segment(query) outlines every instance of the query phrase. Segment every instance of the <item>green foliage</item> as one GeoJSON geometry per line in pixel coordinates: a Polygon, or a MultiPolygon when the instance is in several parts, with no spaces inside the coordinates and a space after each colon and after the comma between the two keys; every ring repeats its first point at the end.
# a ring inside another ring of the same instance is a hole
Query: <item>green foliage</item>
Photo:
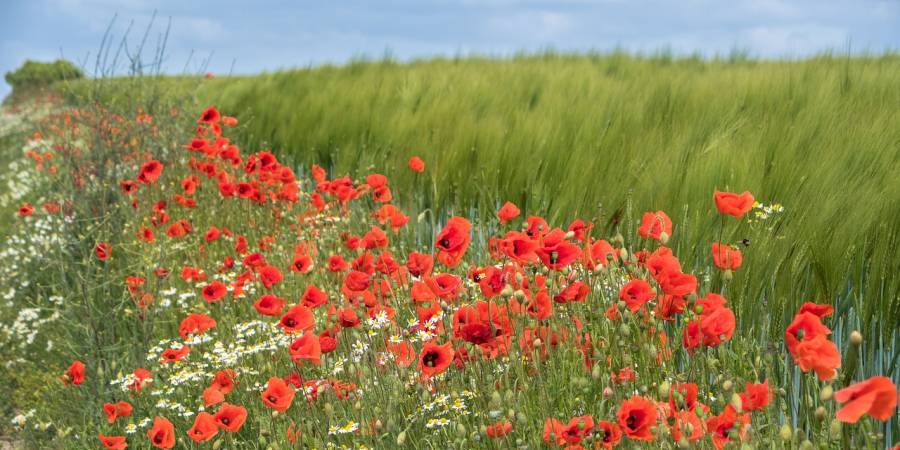
{"type": "Polygon", "coordinates": [[[17,70],[5,73],[5,80],[16,91],[47,87],[56,82],[79,79],[84,77],[83,72],[71,62],[63,59],[59,59],[51,63],[28,60],[17,70]]]}
{"type": "MultiPolygon", "coordinates": [[[[892,253],[900,238],[900,179],[895,175],[900,169],[900,59],[897,55],[849,58],[826,56],[800,61],[711,60],[635,57],[622,54],[575,56],[549,53],[502,60],[477,58],[428,60],[402,65],[391,62],[356,62],[350,65],[209,80],[199,92],[200,98],[242,118],[248,148],[271,148],[281,157],[293,156],[299,164],[319,163],[339,174],[356,173],[372,166],[386,174],[397,191],[415,190],[416,175],[406,168],[406,159],[416,154],[425,160],[432,185],[422,191],[432,205],[447,206],[458,213],[490,216],[507,199],[531,214],[547,214],[550,219],[573,218],[600,219],[603,232],[634,232],[633,224],[622,227],[627,205],[669,212],[676,224],[676,231],[696,259],[708,256],[711,208],[697,209],[696,205],[711,205],[713,190],[752,191],[762,203],[782,203],[787,211],[765,224],[747,253],[749,270],[734,279],[744,294],[739,317],[773,316],[773,329],[778,331],[800,303],[811,299],[834,304],[839,312],[857,306],[861,321],[878,327],[890,338],[900,316],[898,274],[900,262],[892,253]]],[[[730,244],[750,236],[749,226],[719,238],[730,244]]]]}

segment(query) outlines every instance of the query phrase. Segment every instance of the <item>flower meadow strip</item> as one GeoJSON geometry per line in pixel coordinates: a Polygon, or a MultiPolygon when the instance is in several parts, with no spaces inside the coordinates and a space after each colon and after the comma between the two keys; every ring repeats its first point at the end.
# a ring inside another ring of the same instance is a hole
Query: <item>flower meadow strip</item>
{"type": "MultiPolygon", "coordinates": [[[[758,202],[750,192],[710,192],[710,204],[717,212],[707,244],[709,268],[679,259],[673,244],[678,238],[678,224],[664,211],[648,210],[635,227],[636,239],[599,235],[589,219],[557,225],[507,202],[497,209],[496,222],[482,223],[454,214],[430,230],[422,211],[412,212],[411,193],[395,192],[385,175],[335,176],[316,164],[301,175],[268,150],[246,154],[227,136],[240,122],[210,106],[191,123],[192,133],[168,135],[167,120],[183,133],[183,114],[119,116],[101,108],[65,111],[40,124],[46,131],[29,139],[24,152],[34,178],[47,177],[41,194],[27,190],[15,194],[17,227],[2,250],[7,257],[40,254],[39,248],[61,247],[51,260],[35,256],[27,271],[7,261],[0,270],[26,287],[40,266],[60,268],[65,285],[40,282],[28,289],[8,288],[4,308],[19,311],[0,334],[23,357],[8,364],[29,367],[28,349],[41,342],[48,360],[65,361],[40,390],[53,399],[17,413],[13,425],[30,439],[73,448],[633,448],[890,447],[897,408],[897,386],[887,373],[841,381],[842,361],[863,343],[856,331],[839,347],[830,324],[836,313],[827,302],[804,302],[777,343],[738,330],[738,318],[732,308],[730,281],[748,269],[742,256],[753,248],[725,239],[727,229],[748,221],[754,227],[784,208],[758,202]],[[102,145],[122,152],[119,162],[95,156],[102,145]]],[[[407,169],[427,177],[428,162],[412,157],[407,169]]]]}

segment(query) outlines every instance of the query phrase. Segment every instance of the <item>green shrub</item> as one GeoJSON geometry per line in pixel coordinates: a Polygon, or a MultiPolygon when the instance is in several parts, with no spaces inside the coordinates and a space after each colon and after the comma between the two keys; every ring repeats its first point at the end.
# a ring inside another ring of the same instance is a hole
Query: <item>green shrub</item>
{"type": "Polygon", "coordinates": [[[19,69],[5,74],[5,79],[7,83],[11,85],[14,91],[28,90],[29,89],[46,87],[56,82],[84,78],[83,72],[70,61],[60,59],[50,63],[27,60],[19,69]]]}

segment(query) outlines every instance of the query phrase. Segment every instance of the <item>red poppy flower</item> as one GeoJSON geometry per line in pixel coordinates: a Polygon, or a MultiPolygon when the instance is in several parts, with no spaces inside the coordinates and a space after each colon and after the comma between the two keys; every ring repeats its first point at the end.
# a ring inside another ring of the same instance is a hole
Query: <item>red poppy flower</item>
{"type": "Polygon", "coordinates": [[[217,280],[211,282],[204,286],[201,292],[203,297],[208,303],[212,303],[221,300],[227,293],[227,287],[221,282],[217,280]]]}
{"type": "Polygon", "coordinates": [[[505,224],[514,219],[520,215],[520,211],[518,207],[514,204],[507,201],[500,209],[497,214],[499,221],[500,219],[501,224],[505,224]]]}
{"type": "Polygon", "coordinates": [[[665,272],[655,277],[665,295],[686,296],[696,291],[697,285],[697,278],[693,275],[680,272],[665,272]]]}
{"type": "Polygon", "coordinates": [[[282,273],[274,266],[263,266],[259,271],[259,275],[260,279],[263,284],[267,289],[282,281],[283,277],[282,273]]]}
{"type": "Polygon", "coordinates": [[[180,324],[179,329],[179,334],[183,339],[187,339],[191,335],[197,335],[202,334],[216,326],[216,321],[207,315],[200,313],[192,313],[185,318],[180,324]]]}
{"type": "Polygon", "coordinates": [[[740,250],[729,245],[718,243],[713,243],[712,246],[714,265],[721,270],[735,270],[741,267],[742,263],[742,254],[740,250]]]}
{"type": "Polygon", "coordinates": [[[124,450],[127,448],[126,437],[124,436],[106,436],[98,433],[98,439],[100,440],[101,444],[105,450],[124,450]]]}
{"type": "Polygon", "coordinates": [[[725,444],[732,442],[732,435],[734,431],[738,431],[738,435],[742,441],[745,435],[746,429],[750,422],[749,414],[738,414],[734,407],[730,404],[726,406],[721,414],[707,419],[707,431],[711,433],[714,446],[719,450],[723,448],[725,444]]]}
{"type": "Polygon", "coordinates": [[[800,312],[795,317],[793,321],[787,328],[785,332],[785,344],[791,354],[796,355],[798,346],[801,342],[814,339],[819,336],[828,336],[832,331],[822,323],[820,317],[810,312],[800,312]]]}
{"type": "Polygon", "coordinates": [[[490,438],[500,438],[505,436],[512,431],[513,426],[511,422],[504,420],[502,420],[494,424],[490,425],[485,428],[485,434],[490,438]]]}
{"type": "Polygon", "coordinates": [[[848,423],[856,423],[862,415],[866,414],[880,421],[887,421],[896,413],[897,399],[897,388],[889,378],[882,376],[874,376],[866,380],[849,386],[834,393],[835,400],[845,405],[835,414],[838,420],[848,423]]]}
{"type": "Polygon", "coordinates": [[[75,360],[69,367],[66,371],[63,377],[64,384],[81,385],[85,379],[85,366],[80,360],[75,360]]]}
{"type": "Polygon", "coordinates": [[[499,244],[500,251],[508,257],[521,264],[525,264],[535,262],[539,260],[536,250],[540,247],[538,241],[524,233],[512,231],[506,234],[499,244]]]}
{"type": "Polygon", "coordinates": [[[301,298],[301,305],[310,308],[315,308],[323,305],[328,302],[328,297],[326,293],[314,285],[308,285],[301,298]]]}
{"type": "Polygon", "coordinates": [[[661,211],[657,211],[655,212],[646,212],[643,216],[638,232],[641,237],[661,240],[662,233],[666,233],[667,236],[671,237],[672,233],[672,224],[671,220],[665,212],[661,211]]]}
{"type": "Polygon", "coordinates": [[[154,420],[152,427],[148,430],[147,435],[152,445],[157,448],[164,449],[170,449],[174,447],[175,443],[175,434],[174,427],[170,421],[162,417],[157,416],[154,420]]]}
{"type": "Polygon", "coordinates": [[[287,333],[297,333],[303,331],[310,331],[315,325],[315,318],[312,312],[307,308],[301,305],[295,305],[286,312],[281,318],[278,325],[287,333]]]}
{"type": "Polygon", "coordinates": [[[620,290],[619,296],[621,300],[625,301],[628,308],[633,312],[639,311],[645,304],[654,299],[656,295],[649,283],[641,279],[637,279],[629,281],[620,290]]]}
{"type": "Polygon", "coordinates": [[[828,305],[822,305],[811,302],[805,302],[798,311],[798,314],[805,313],[810,313],[820,318],[824,318],[832,314],[834,310],[832,306],[828,305]]]}
{"type": "Polygon", "coordinates": [[[313,259],[308,255],[304,254],[300,254],[295,256],[293,261],[291,265],[291,270],[295,272],[303,274],[308,273],[312,270],[313,266],[313,259]]]}
{"type": "Polygon", "coordinates": [[[163,170],[163,165],[158,161],[152,160],[145,163],[141,166],[137,180],[142,183],[149,184],[156,182],[163,170]]]}
{"type": "Polygon", "coordinates": [[[593,417],[589,415],[585,415],[572,418],[561,431],[564,440],[571,445],[577,445],[586,437],[593,433],[594,425],[594,421],[593,417]]]}
{"type": "Polygon", "coordinates": [[[676,411],[673,415],[673,420],[671,420],[670,429],[672,434],[673,440],[677,442],[685,438],[689,442],[696,442],[703,438],[706,430],[706,426],[702,420],[698,417],[695,411],[676,411]]]}
{"type": "Polygon", "coordinates": [[[112,425],[118,417],[126,417],[131,415],[133,409],[130,403],[120,401],[114,404],[110,403],[105,403],[103,406],[103,410],[107,417],[108,423],[112,425]]]}
{"type": "Polygon", "coordinates": [[[700,329],[703,336],[703,344],[707,346],[714,347],[722,343],[731,339],[735,328],[735,317],[732,311],[726,307],[721,307],[713,310],[707,313],[706,311],[701,315],[700,324],[700,329]]]}
{"type": "Polygon", "coordinates": [[[179,348],[175,349],[173,348],[169,348],[162,352],[161,357],[161,363],[171,363],[181,361],[181,359],[189,353],[190,347],[186,345],[183,345],[179,348]]]}
{"type": "Polygon", "coordinates": [[[417,156],[412,156],[408,161],[408,165],[409,169],[415,172],[420,173],[424,172],[425,168],[425,164],[423,160],[417,156]]]}
{"type": "Polygon", "coordinates": [[[289,353],[293,362],[307,361],[315,365],[320,365],[321,349],[321,344],[319,336],[311,332],[306,332],[304,335],[294,340],[289,348],[289,353]]]}
{"type": "Polygon", "coordinates": [[[599,436],[598,437],[600,446],[605,449],[611,449],[620,442],[622,434],[621,429],[617,424],[607,421],[598,421],[595,427],[599,436]]]}
{"type": "Polygon", "coordinates": [[[618,423],[622,430],[629,438],[637,440],[652,441],[654,438],[650,428],[656,425],[657,417],[657,412],[656,405],[651,400],[638,396],[633,396],[630,399],[623,401],[617,413],[618,423]]]}
{"type": "Polygon", "coordinates": [[[203,411],[198,413],[193,425],[187,432],[190,439],[197,443],[201,443],[211,440],[218,432],[218,426],[213,415],[205,411],[203,411]]]}
{"type": "Polygon", "coordinates": [[[730,215],[736,217],[741,217],[751,209],[754,203],[754,197],[750,192],[746,191],[740,194],[725,192],[715,191],[714,196],[714,200],[717,208],[720,213],[730,215]]]}
{"type": "Polygon", "coordinates": [[[108,243],[102,242],[97,244],[96,245],[94,250],[98,260],[105,261],[111,257],[112,249],[108,243]]]}
{"type": "Polygon", "coordinates": [[[284,299],[271,294],[267,294],[259,298],[253,305],[255,310],[262,315],[271,316],[276,316],[280,315],[286,303],[284,299]]]}
{"type": "Polygon", "coordinates": [[[591,244],[589,251],[585,251],[585,263],[588,268],[593,269],[598,263],[605,266],[611,261],[615,261],[618,260],[619,254],[611,244],[605,240],[599,240],[591,244]]]}
{"type": "Polygon", "coordinates": [[[819,335],[814,338],[800,342],[795,348],[794,359],[803,372],[807,372],[811,370],[815,371],[821,380],[829,380],[834,378],[836,369],[841,366],[841,356],[839,351],[835,344],[827,339],[825,335],[819,335]]]}
{"type": "Polygon", "coordinates": [[[535,251],[545,266],[553,270],[559,270],[573,263],[581,257],[581,249],[565,239],[565,232],[558,228],[547,233],[543,238],[543,245],[539,246],[535,251]]]}
{"type": "Polygon", "coordinates": [[[450,268],[456,267],[459,264],[471,241],[470,231],[472,226],[469,221],[460,217],[451,217],[443,229],[437,236],[435,244],[439,252],[437,258],[441,263],[450,268]]]}
{"type": "MultiPolygon", "coordinates": [[[[198,122],[210,124],[219,122],[221,118],[219,111],[214,106],[210,106],[202,112],[198,122]]],[[[208,78],[211,78],[211,74],[208,74],[208,78]]]]}
{"type": "Polygon", "coordinates": [[[697,406],[698,392],[699,390],[697,385],[693,383],[676,383],[671,388],[669,398],[669,408],[674,411],[693,411],[697,406]]]}
{"type": "Polygon", "coordinates": [[[268,381],[266,388],[261,394],[262,402],[270,408],[283,413],[290,407],[295,394],[293,388],[287,385],[284,380],[278,377],[271,377],[268,381]]]}
{"type": "Polygon", "coordinates": [[[332,272],[341,272],[347,270],[348,266],[345,260],[339,255],[331,255],[328,260],[328,270],[332,272]]]}
{"type": "Polygon", "coordinates": [[[226,402],[219,407],[217,412],[213,416],[219,428],[229,432],[237,432],[243,425],[247,417],[247,412],[244,407],[230,404],[226,402]]]}
{"type": "Polygon", "coordinates": [[[764,410],[774,396],[772,390],[769,386],[768,381],[761,383],[747,383],[746,386],[745,392],[741,393],[740,397],[742,401],[742,409],[746,411],[751,411],[764,410]]]}
{"type": "Polygon", "coordinates": [[[407,269],[411,275],[417,277],[430,276],[433,268],[433,259],[431,255],[413,252],[410,252],[406,265],[407,269]]]}
{"type": "Polygon", "coordinates": [[[451,343],[447,343],[443,345],[438,345],[430,341],[425,343],[420,353],[419,360],[419,368],[422,372],[424,377],[431,377],[445,371],[453,361],[454,353],[451,343]]]}
{"type": "Polygon", "coordinates": [[[425,282],[434,295],[446,300],[451,300],[456,297],[462,287],[462,281],[460,277],[446,273],[444,274],[439,274],[433,277],[426,278],[425,282]]]}
{"type": "Polygon", "coordinates": [[[24,203],[18,210],[18,217],[24,217],[31,216],[34,212],[34,208],[31,204],[27,203],[24,203]]]}

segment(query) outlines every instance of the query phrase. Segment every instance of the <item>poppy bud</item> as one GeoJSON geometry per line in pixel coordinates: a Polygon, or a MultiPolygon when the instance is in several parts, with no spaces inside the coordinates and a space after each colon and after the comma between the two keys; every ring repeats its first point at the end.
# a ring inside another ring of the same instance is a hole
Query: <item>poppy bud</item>
{"type": "Polygon", "coordinates": [[[802,442],[799,447],[800,450],[814,450],[815,448],[814,444],[809,440],[807,439],[802,442]]]}
{"type": "Polygon", "coordinates": [[[824,419],[824,418],[826,414],[826,410],[823,406],[819,406],[815,411],[815,415],[816,419],[820,420],[824,419]]]}
{"type": "Polygon", "coordinates": [[[823,401],[827,401],[831,399],[833,394],[833,387],[830,385],[826,385],[820,392],[820,399],[823,401]]]}
{"type": "Polygon", "coordinates": [[[739,394],[735,393],[733,393],[731,397],[731,403],[730,401],[731,406],[733,406],[737,412],[741,412],[743,409],[743,402],[739,394]]]}
{"type": "Polygon", "coordinates": [[[786,441],[790,441],[793,437],[793,433],[791,427],[787,424],[783,424],[779,432],[779,434],[782,440],[786,441]]]}
{"type": "Polygon", "coordinates": [[[505,297],[509,297],[513,295],[514,294],[514,290],[513,289],[510,285],[506,285],[501,291],[501,295],[505,297]]]}
{"type": "Polygon", "coordinates": [[[850,342],[854,345],[858,346],[859,345],[863,342],[863,339],[862,334],[855,330],[850,334],[850,342]]]}
{"type": "Polygon", "coordinates": [[[620,246],[624,243],[624,239],[621,233],[617,233],[611,240],[613,244],[620,245],[620,246]]]}
{"type": "Polygon", "coordinates": [[[492,392],[491,397],[491,402],[493,406],[500,406],[502,403],[502,399],[500,393],[495,390],[495,391],[492,392]]]}
{"type": "Polygon", "coordinates": [[[733,273],[731,269],[728,269],[724,271],[723,276],[724,281],[729,282],[733,280],[733,273]]]}
{"type": "Polygon", "coordinates": [[[593,380],[597,380],[601,377],[602,373],[601,367],[597,364],[595,364],[592,369],[591,374],[591,376],[593,380]]]}
{"type": "MultiPolygon", "coordinates": [[[[684,437],[683,437],[678,441],[678,445],[680,449],[682,449],[686,450],[691,448],[691,446],[688,440],[684,437]]],[[[686,434],[690,435],[690,432],[685,431],[686,434]]]]}
{"type": "Polygon", "coordinates": [[[670,393],[671,387],[670,383],[667,381],[662,382],[658,387],[658,396],[661,398],[666,398],[668,397],[670,393]]]}
{"type": "Polygon", "coordinates": [[[573,231],[569,231],[565,233],[564,238],[568,240],[573,239],[575,236],[575,232],[573,231]]]}
{"type": "MultiPolygon", "coordinates": [[[[464,437],[466,436],[466,430],[465,426],[461,423],[457,423],[456,430],[459,436],[464,437]]],[[[486,428],[483,424],[482,426],[483,428],[482,433],[486,433],[486,428]]]]}
{"type": "Polygon", "coordinates": [[[267,443],[267,438],[261,435],[260,435],[258,439],[258,442],[262,448],[265,448],[267,443]]]}
{"type": "Polygon", "coordinates": [[[406,433],[405,431],[401,431],[398,435],[396,441],[397,445],[399,446],[403,446],[406,440],[406,433]]]}
{"type": "Polygon", "coordinates": [[[622,247],[619,251],[620,257],[623,260],[627,260],[629,256],[627,249],[623,248],[622,247]]]}
{"type": "Polygon", "coordinates": [[[659,240],[661,244],[665,245],[668,243],[669,239],[669,234],[664,231],[660,233],[660,235],[659,240]]]}
{"type": "Polygon", "coordinates": [[[538,348],[542,345],[542,341],[540,338],[536,338],[533,342],[533,346],[536,348],[538,348]]]}
{"type": "Polygon", "coordinates": [[[830,425],[829,430],[833,438],[837,438],[840,437],[841,433],[841,422],[837,419],[833,419],[830,425]]]}
{"type": "Polygon", "coordinates": [[[214,450],[218,450],[222,445],[223,440],[216,440],[212,446],[212,449],[214,450]]]}
{"type": "Polygon", "coordinates": [[[525,293],[521,290],[516,290],[514,294],[515,298],[520,301],[524,300],[526,297],[525,293]]]}
{"type": "Polygon", "coordinates": [[[727,391],[731,390],[733,386],[733,384],[732,380],[728,379],[730,380],[725,380],[722,385],[723,389],[727,391]]]}
{"type": "Polygon", "coordinates": [[[614,394],[613,390],[609,387],[608,386],[604,388],[603,393],[604,397],[610,397],[614,394]]]}

